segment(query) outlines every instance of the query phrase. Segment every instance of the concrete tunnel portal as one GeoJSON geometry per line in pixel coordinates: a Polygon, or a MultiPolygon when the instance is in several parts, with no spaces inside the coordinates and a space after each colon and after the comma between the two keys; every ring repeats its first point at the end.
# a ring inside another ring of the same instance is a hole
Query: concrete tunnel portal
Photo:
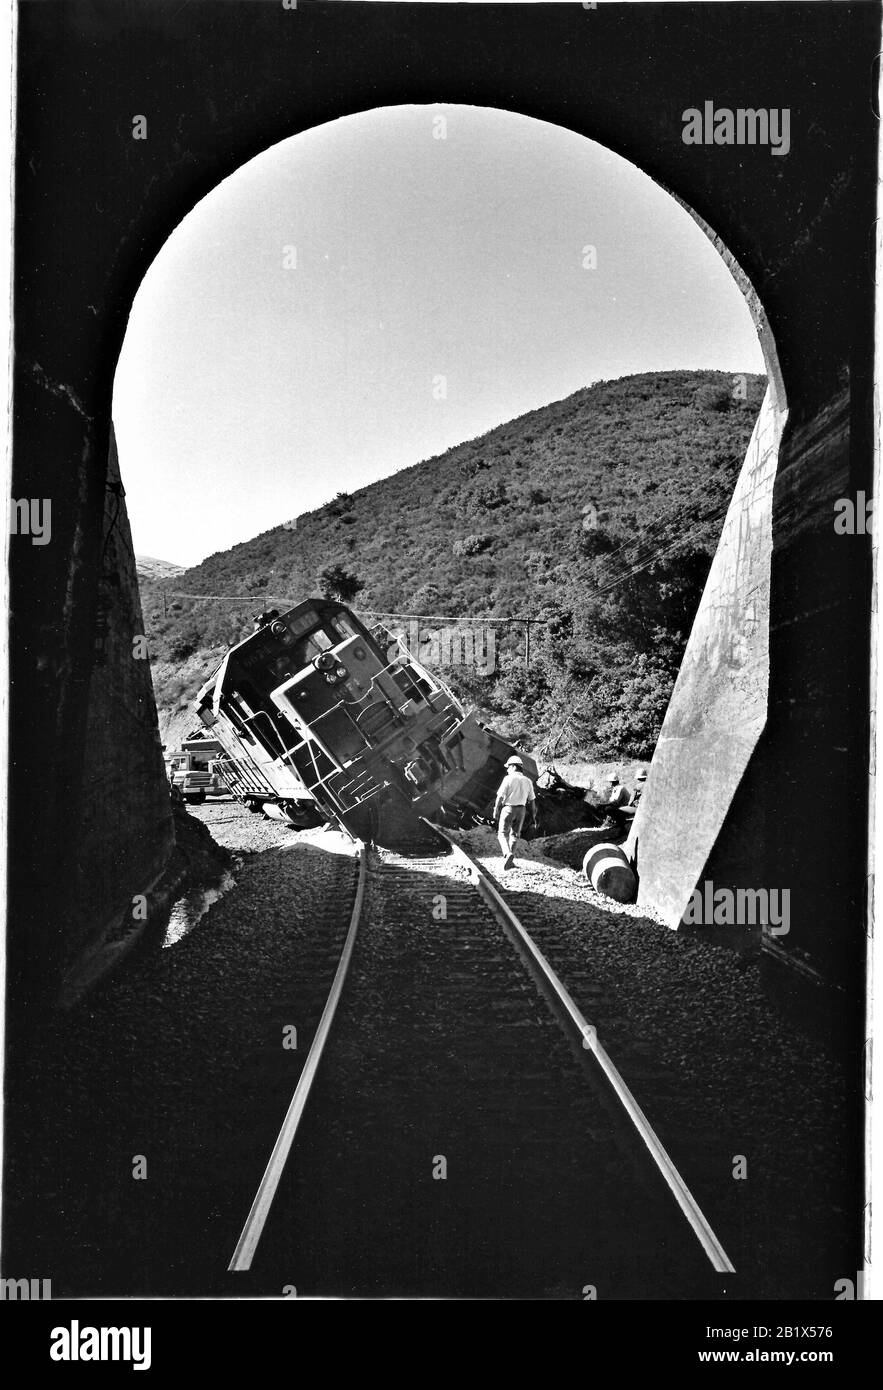
{"type": "MultiPolygon", "coordinates": [[[[320,3],[301,15],[317,43],[294,49],[273,8],[213,15],[201,88],[184,115],[155,96],[159,134],[134,155],[124,122],[97,77],[111,54],[121,91],[146,67],[171,92],[184,60],[179,45],[165,42],[162,16],[133,16],[130,30],[93,39],[78,27],[79,6],[26,8],[19,19],[23,81],[16,186],[17,305],[14,386],[14,496],[53,497],[56,531],[52,548],[12,547],[12,726],[9,990],[52,1002],[76,996],[115,962],[134,938],[124,925],[133,894],[162,894],[174,841],[149,671],[130,654],[142,617],[110,413],[113,376],[134,294],[162,244],[200,198],[254,155],[292,134],[377,104],[371,71],[385,70],[384,104],[427,102],[497,106],[557,123],[623,154],[683,204],[712,239],[745,294],[759,331],[769,384],[674,691],[631,842],[640,875],[640,898],[677,925],[696,884],[789,887],[792,901],[788,947],[841,987],[855,986],[863,966],[870,554],[833,536],[834,500],[870,487],[872,433],[867,233],[874,220],[877,125],[853,74],[878,51],[876,15],[869,8],[797,6],[807,39],[800,64],[779,61],[788,17],[737,5],[724,20],[700,7],[611,6],[586,14],[507,14],[521,59],[506,58],[498,17],[481,6],[461,19],[477,50],[498,43],[495,70],[473,70],[438,15],[398,14],[396,33],[435,38],[432,74],[389,73],[388,18],[360,10],[346,19],[320,3]],[[793,111],[789,158],[772,160],[768,151],[689,147],[680,140],[680,112],[730,71],[710,38],[725,23],[757,81],[793,111]],[[28,95],[51,70],[64,90],[92,74],[63,154],[64,170],[46,168],[46,113],[28,95]],[[659,55],[655,106],[640,104],[632,55],[649,45],[659,55]],[[48,253],[60,225],[78,227],[61,266],[48,253]],[[249,92],[249,74],[259,68],[265,80],[257,96],[249,92]],[[541,22],[545,44],[531,44],[541,22]],[[90,199],[104,209],[97,226],[90,199]]],[[[177,22],[198,29],[209,8],[198,0],[177,22]]]]}

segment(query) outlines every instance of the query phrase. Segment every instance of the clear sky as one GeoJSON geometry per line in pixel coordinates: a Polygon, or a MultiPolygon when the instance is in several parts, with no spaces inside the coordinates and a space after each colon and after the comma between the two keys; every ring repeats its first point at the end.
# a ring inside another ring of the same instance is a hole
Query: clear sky
{"type": "Polygon", "coordinates": [[[764,371],[762,356],[747,307],[727,268],[689,215],[637,168],[600,146],[561,128],[511,113],[467,106],[390,107],[338,121],[281,143],[250,162],[200,202],[163,247],[135,298],[115,383],[114,416],[136,552],[189,565],[320,505],[341,490],[351,491],[591,383],[635,372],[679,368],[764,371]]]}

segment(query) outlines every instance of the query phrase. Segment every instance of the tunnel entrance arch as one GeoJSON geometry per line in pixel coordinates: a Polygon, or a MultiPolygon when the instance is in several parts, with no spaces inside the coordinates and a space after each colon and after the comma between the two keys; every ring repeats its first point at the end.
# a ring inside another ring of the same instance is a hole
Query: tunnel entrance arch
{"type": "MultiPolygon", "coordinates": [[[[716,842],[767,720],[768,648],[772,496],[781,437],[786,422],[785,387],[775,343],[763,306],[744,270],[706,221],[681,199],[656,183],[657,189],[688,213],[727,267],[748,308],[766,366],[768,389],[721,535],[719,550],[700,609],[631,843],[641,874],[641,902],[665,914],[671,925],[677,924],[716,842]],[[702,797],[684,797],[684,788],[700,782],[702,797]],[[676,820],[680,829],[676,840],[667,828],[676,820]]],[[[423,107],[388,107],[341,118],[272,147],[231,175],[188,214],[169,239],[203,243],[211,233],[211,201],[220,188],[228,189],[228,204],[237,178],[264,157],[290,155],[291,177],[297,179],[298,157],[309,159],[298,143],[305,138],[319,138],[324,155],[334,168],[335,138],[363,162],[372,160],[377,117],[410,117],[436,135],[441,122],[454,139],[464,117],[523,118],[523,113],[434,103],[423,107]],[[199,215],[198,230],[188,230],[190,218],[199,215]]],[[[550,129],[532,120],[516,128],[520,138],[528,141],[532,128],[550,129]]],[[[124,449],[120,469],[125,480],[126,462],[124,449]]],[[[219,221],[231,215],[222,204],[219,221]]],[[[119,472],[114,443],[112,468],[119,472]]],[[[210,475],[205,484],[214,488],[218,482],[210,475]]]]}
{"type": "MultiPolygon", "coordinates": [[[[641,168],[714,231],[755,292],[777,346],[769,380],[787,387],[790,424],[782,443],[772,505],[769,695],[761,772],[751,798],[767,859],[801,889],[821,943],[846,910],[861,935],[862,797],[851,795],[866,768],[866,631],[870,578],[864,558],[831,543],[830,512],[834,499],[868,483],[871,412],[866,356],[873,322],[861,292],[873,205],[877,125],[854,76],[877,49],[877,17],[857,10],[838,15],[801,10],[807,62],[785,69],[776,56],[789,46],[782,15],[732,11],[724,45],[691,7],[609,7],[608,13],[507,13],[505,45],[498,17],[482,6],[463,16],[455,36],[442,15],[395,15],[396,38],[434,52],[432,76],[390,70],[389,15],[316,6],[299,15],[297,37],[270,5],[213,17],[211,30],[199,31],[210,8],[196,3],[181,18],[176,51],[163,42],[164,17],[146,16],[105,46],[78,30],[75,8],[27,7],[20,20],[23,90],[54,88],[76,114],[65,137],[63,195],[45,162],[46,120],[37,103],[20,110],[17,209],[19,304],[16,344],[15,495],[54,498],[58,527],[49,556],[17,546],[12,563],[12,592],[31,600],[13,635],[14,719],[22,731],[13,776],[13,892],[22,905],[9,960],[57,978],[95,933],[94,902],[72,908],[72,883],[86,891],[95,874],[82,875],[84,822],[110,823],[113,796],[102,811],[85,753],[90,722],[107,723],[107,710],[132,675],[102,639],[106,617],[113,632],[138,622],[137,601],[123,575],[120,608],[109,607],[98,581],[104,547],[125,543],[125,508],[107,463],[113,374],[134,292],[162,244],[200,197],[255,154],[289,135],[377,105],[376,73],[385,71],[384,104],[441,101],[517,110],[596,140],[641,168]],[[781,105],[806,112],[805,139],[795,138],[786,161],[767,153],[683,145],[679,115],[706,91],[726,87],[734,53],[781,105]],[[148,68],[168,92],[183,90],[179,67],[190,38],[209,58],[184,134],[157,104],[147,140],[135,151],[130,124],[109,112],[103,69],[112,48],[115,90],[134,90],[148,68]],[[833,840],[810,836],[796,807],[820,788],[833,840]],[[653,103],[643,99],[633,56],[655,52],[653,103]],[[47,840],[57,849],[57,873],[50,883],[33,848],[47,840]],[[830,856],[839,866],[836,892],[816,867],[830,856]],[[62,222],[69,230],[66,258],[59,258],[53,237],[62,222]],[[494,51],[503,57],[474,67],[463,54],[494,51]],[[800,769],[798,750],[812,749],[812,776],[800,769]]],[[[131,693],[145,786],[153,786],[160,762],[148,684],[138,675],[131,693]]],[[[141,805],[123,814],[147,850],[137,874],[161,870],[169,825],[158,836],[156,807],[141,805]]],[[[95,864],[112,859],[112,843],[97,830],[95,864]]]]}

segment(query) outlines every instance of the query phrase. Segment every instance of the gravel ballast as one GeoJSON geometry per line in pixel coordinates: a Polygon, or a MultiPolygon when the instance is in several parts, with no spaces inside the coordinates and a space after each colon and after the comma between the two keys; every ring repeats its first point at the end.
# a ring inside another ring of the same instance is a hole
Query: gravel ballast
{"type": "Polygon", "coordinates": [[[761,960],[671,930],[636,904],[620,904],[596,892],[579,871],[557,864],[546,855],[547,841],[520,842],[515,867],[506,871],[494,832],[480,827],[459,837],[490,873],[565,983],[636,1095],[731,1254],[738,1271],[751,1271],[752,1296],[833,1298],[842,1267],[854,1257],[862,1202],[857,1176],[860,1171],[861,1072],[859,1058],[851,1073],[814,1033],[777,1008],[764,993],[761,960]]]}
{"type": "MultiPolygon", "coordinates": [[[[104,985],[54,1024],[26,1076],[8,1076],[7,1190],[20,1195],[7,1214],[6,1261],[53,1279],[53,1295],[230,1294],[238,1288],[225,1269],[305,1057],[337,961],[355,881],[353,847],[344,837],[320,831],[297,832],[226,801],[198,807],[196,814],[233,856],[229,888],[173,947],[142,949],[104,985]],[[284,1048],[285,1029],[297,1028],[297,1049],[284,1048]],[[147,1177],[134,1176],[141,1158],[147,1177]]],[[[587,1016],[686,1178],[738,1269],[721,1297],[832,1299],[836,1279],[853,1277],[858,1214],[860,1076],[830,1056],[819,1038],[778,1011],[764,994],[759,964],[720,947],[672,932],[632,905],[619,905],[597,893],[573,870],[544,855],[542,842],[520,846],[515,869],[506,872],[492,831],[468,831],[463,841],[486,865],[587,1016]]],[[[379,1059],[384,1047],[382,978],[377,980],[373,1049],[379,1059]]],[[[546,1297],[580,1297],[550,1283],[546,1297]]],[[[663,1299],[677,1295],[662,1286],[642,1296],[663,1299]]],[[[387,930],[384,951],[395,949],[387,930]]]]}

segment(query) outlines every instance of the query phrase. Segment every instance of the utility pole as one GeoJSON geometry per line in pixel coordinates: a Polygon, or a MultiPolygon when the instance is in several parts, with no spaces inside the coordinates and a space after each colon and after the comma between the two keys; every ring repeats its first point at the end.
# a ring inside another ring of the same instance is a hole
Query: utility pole
{"type": "Polygon", "coordinates": [[[530,664],[530,632],[531,618],[529,617],[524,619],[525,627],[525,665],[527,668],[530,664]]]}

